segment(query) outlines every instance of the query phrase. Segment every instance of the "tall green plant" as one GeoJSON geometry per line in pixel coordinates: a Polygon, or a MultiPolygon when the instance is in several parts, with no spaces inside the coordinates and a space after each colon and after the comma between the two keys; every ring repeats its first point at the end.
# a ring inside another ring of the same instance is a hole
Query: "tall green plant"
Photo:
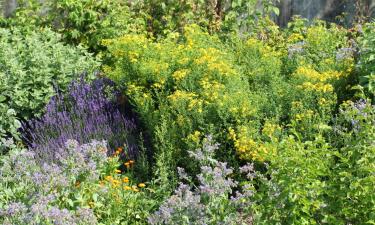
{"type": "Polygon", "coordinates": [[[358,67],[360,71],[359,83],[364,87],[365,87],[370,97],[375,98],[375,31],[374,33],[375,27],[375,22],[365,24],[363,31],[364,32],[362,37],[360,37],[360,56],[359,60],[358,67]]]}

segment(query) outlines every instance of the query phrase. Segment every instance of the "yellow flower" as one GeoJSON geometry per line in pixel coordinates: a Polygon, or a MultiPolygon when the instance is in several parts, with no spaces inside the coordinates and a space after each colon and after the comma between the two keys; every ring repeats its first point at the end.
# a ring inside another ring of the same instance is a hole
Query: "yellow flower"
{"type": "Polygon", "coordinates": [[[173,73],[172,76],[176,81],[180,81],[180,80],[184,79],[189,72],[189,70],[187,69],[181,69],[183,70],[178,70],[173,73]]]}
{"type": "Polygon", "coordinates": [[[121,173],[121,170],[116,169],[115,172],[116,173],[121,173]]]}
{"type": "Polygon", "coordinates": [[[131,187],[134,192],[139,192],[139,190],[136,185],[134,185],[131,187]]]}
{"type": "Polygon", "coordinates": [[[140,183],[139,185],[138,183],[138,187],[143,188],[146,186],[144,183],[140,183]]]}
{"type": "Polygon", "coordinates": [[[129,182],[129,178],[128,177],[124,177],[122,181],[125,183],[128,183],[129,182]]]}
{"type": "Polygon", "coordinates": [[[195,133],[189,135],[188,138],[194,142],[197,143],[199,143],[201,134],[201,132],[197,131],[193,132],[195,133]]]}
{"type": "Polygon", "coordinates": [[[90,202],[88,203],[90,208],[92,208],[96,205],[95,204],[94,202],[90,202]]]}
{"type": "Polygon", "coordinates": [[[121,183],[120,180],[114,179],[113,181],[112,179],[112,184],[114,187],[118,187],[120,184],[121,183]]]}
{"type": "Polygon", "coordinates": [[[124,186],[123,189],[126,190],[131,190],[133,189],[129,186],[124,186]]]}
{"type": "Polygon", "coordinates": [[[333,86],[330,84],[325,84],[320,82],[315,84],[314,84],[310,82],[304,82],[302,85],[298,86],[300,88],[311,91],[317,91],[325,93],[328,92],[332,92],[333,90],[333,86]]]}
{"type": "Polygon", "coordinates": [[[318,101],[318,104],[321,105],[325,105],[328,101],[324,98],[320,98],[318,101]]]}
{"type": "Polygon", "coordinates": [[[228,131],[229,133],[229,138],[232,140],[236,140],[236,136],[235,132],[233,128],[229,127],[228,131]]]}

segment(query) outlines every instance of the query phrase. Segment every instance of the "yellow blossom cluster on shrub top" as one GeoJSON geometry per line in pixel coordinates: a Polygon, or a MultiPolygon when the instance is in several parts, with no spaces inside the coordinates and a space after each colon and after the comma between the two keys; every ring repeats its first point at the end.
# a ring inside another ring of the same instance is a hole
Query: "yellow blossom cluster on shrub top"
{"type": "MultiPolygon", "coordinates": [[[[210,35],[195,25],[185,26],[183,34],[171,33],[166,38],[156,41],[141,35],[126,35],[116,39],[106,40],[102,43],[107,46],[114,60],[110,66],[104,68],[109,77],[126,88],[125,93],[133,104],[150,133],[160,132],[161,120],[168,127],[167,136],[176,152],[199,145],[202,134],[213,133],[219,139],[227,141],[227,146],[232,146],[242,160],[266,160],[267,155],[276,152],[271,143],[277,140],[269,135],[265,124],[261,123],[261,118],[274,120],[277,128],[280,118],[288,117],[295,125],[309,122],[306,115],[314,115],[314,120],[324,122],[322,115],[331,110],[336,100],[336,90],[348,77],[353,67],[352,58],[340,62],[336,61],[334,53],[337,48],[336,43],[346,43],[341,30],[336,27],[329,28],[319,24],[306,29],[304,33],[292,33],[285,37],[291,43],[305,41],[305,54],[290,60],[289,64],[282,65],[288,56],[287,46],[266,43],[255,38],[250,38],[246,40],[232,39],[231,45],[227,45],[214,35],[210,35]],[[296,100],[302,100],[301,106],[296,108],[291,106],[296,100]],[[287,65],[290,74],[281,74],[287,65]],[[316,63],[312,53],[321,57],[316,63]],[[324,42],[330,45],[324,49],[324,42]],[[322,53],[314,51],[319,47],[322,53]],[[321,31],[321,36],[314,34],[321,31]]],[[[154,143],[155,146],[162,146],[162,143],[154,143]]],[[[308,125],[301,125],[301,129],[308,125]]]]}
{"type": "MultiPolygon", "coordinates": [[[[177,126],[180,133],[179,138],[186,141],[193,137],[194,142],[199,143],[197,132],[208,133],[208,126],[219,123],[225,127],[217,127],[219,133],[225,138],[228,125],[240,125],[256,116],[257,108],[255,104],[257,98],[252,98],[253,94],[249,92],[250,88],[243,74],[240,73],[234,61],[235,57],[231,52],[223,51],[224,46],[217,37],[210,35],[193,25],[185,27],[184,36],[174,35],[159,42],[154,42],[150,39],[145,39],[139,35],[139,40],[133,35],[112,40],[108,40],[104,42],[117,60],[113,69],[106,71],[110,77],[127,86],[126,93],[137,107],[141,117],[146,120],[154,120],[167,110],[172,119],[170,127],[177,126]],[[186,125],[194,120],[196,124],[186,125]],[[155,102],[160,105],[156,109],[155,102]],[[136,55],[138,60],[133,60],[136,55]],[[185,41],[179,41],[181,37],[185,41]]],[[[153,123],[147,122],[149,124],[157,124],[157,120],[153,123]]],[[[247,147],[248,152],[254,150],[247,147]]],[[[155,127],[150,127],[150,130],[155,130],[155,127]]]]}

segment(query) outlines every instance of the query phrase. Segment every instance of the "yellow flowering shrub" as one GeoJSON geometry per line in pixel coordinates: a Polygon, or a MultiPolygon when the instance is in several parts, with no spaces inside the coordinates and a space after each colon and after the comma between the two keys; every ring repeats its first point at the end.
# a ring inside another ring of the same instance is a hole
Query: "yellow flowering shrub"
{"type": "Polygon", "coordinates": [[[150,136],[157,136],[152,140],[157,152],[166,147],[174,152],[170,156],[176,164],[187,164],[183,159],[186,154],[186,150],[198,147],[204,134],[211,133],[218,140],[224,140],[223,146],[231,146],[227,153],[218,153],[233,158],[228,155],[235,151],[240,159],[263,161],[276,152],[274,143],[279,141],[279,135],[285,131],[297,131],[309,138],[316,129],[311,124],[328,124],[329,115],[335,107],[339,90],[344,89],[353,69],[353,58],[349,57],[342,60],[336,59],[337,48],[347,46],[347,39],[340,28],[317,23],[298,32],[284,33],[277,31],[288,44],[269,43],[254,36],[243,41],[237,37],[231,37],[224,43],[218,36],[209,34],[195,25],[186,26],[181,33],[169,33],[165,38],[158,40],[140,35],[126,35],[120,38],[102,41],[112,56],[113,62],[104,68],[107,75],[125,88],[125,93],[137,112],[150,136]],[[292,45],[301,42],[297,53],[291,55],[289,49],[292,45]],[[299,100],[301,105],[295,105],[299,100]]]}
{"type": "Polygon", "coordinates": [[[177,134],[171,134],[174,138],[173,142],[177,149],[183,149],[192,143],[198,144],[201,137],[197,132],[204,133],[216,133],[218,137],[225,136],[224,130],[232,124],[242,124],[251,119],[257,118],[258,95],[250,92],[250,86],[236,64],[236,59],[232,51],[226,51],[225,45],[215,36],[210,35],[194,25],[185,27],[183,35],[170,34],[167,38],[156,42],[141,35],[127,35],[117,39],[103,41],[115,59],[114,64],[106,69],[108,76],[122,85],[126,85],[126,94],[135,106],[137,111],[149,130],[157,133],[161,118],[168,118],[168,127],[179,130],[177,134]]]}

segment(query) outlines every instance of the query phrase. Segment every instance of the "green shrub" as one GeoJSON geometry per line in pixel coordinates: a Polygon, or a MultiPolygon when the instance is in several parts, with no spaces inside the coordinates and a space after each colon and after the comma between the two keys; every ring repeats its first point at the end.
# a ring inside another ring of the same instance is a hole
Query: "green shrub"
{"type": "Polygon", "coordinates": [[[373,143],[375,128],[374,107],[364,100],[355,103],[347,102],[342,105],[339,113],[332,126],[319,124],[314,121],[309,121],[310,128],[318,125],[319,129],[314,129],[315,138],[308,141],[303,141],[296,135],[286,136],[279,141],[272,142],[276,150],[276,154],[270,157],[270,161],[266,174],[260,174],[253,184],[259,186],[256,193],[255,224],[320,224],[324,223],[331,224],[371,224],[374,219],[374,192],[375,178],[373,174],[375,150],[373,143]]]}
{"type": "Polygon", "coordinates": [[[360,56],[358,66],[360,71],[360,75],[359,80],[360,85],[364,86],[370,97],[374,98],[375,94],[375,36],[374,32],[375,26],[375,22],[373,22],[365,25],[363,29],[363,35],[360,39],[360,56]]]}
{"type": "Polygon", "coordinates": [[[49,0],[45,1],[33,0],[20,0],[17,8],[11,17],[3,20],[3,26],[24,26],[50,27],[55,31],[61,34],[64,41],[70,44],[87,46],[90,51],[97,53],[104,49],[101,45],[101,40],[107,38],[113,38],[131,32],[145,32],[145,23],[142,17],[135,17],[135,12],[130,10],[128,6],[125,2],[118,0],[104,0],[100,1],[92,0],[80,0],[76,1],[62,0],[49,0]]]}
{"type": "MultiPolygon", "coordinates": [[[[250,93],[249,82],[244,82],[245,78],[239,71],[235,63],[233,53],[215,36],[211,36],[194,25],[186,27],[184,34],[180,37],[176,34],[172,34],[167,38],[156,43],[140,35],[127,35],[121,38],[105,41],[115,61],[114,66],[104,68],[108,76],[126,88],[125,92],[129,97],[130,101],[134,104],[148,131],[153,135],[161,128],[161,124],[165,122],[167,129],[160,140],[168,140],[172,153],[174,164],[187,164],[184,158],[187,149],[194,147],[200,142],[202,133],[213,133],[215,137],[227,141],[227,130],[235,124],[253,124],[252,132],[256,132],[258,117],[257,113],[259,96],[255,93],[250,93]]],[[[234,157],[230,151],[219,152],[223,158],[234,157]]],[[[165,145],[154,138],[156,149],[165,145]]]]}
{"type": "MultiPolygon", "coordinates": [[[[82,72],[86,71],[90,74],[99,67],[99,63],[94,59],[83,49],[66,46],[60,42],[60,37],[56,34],[48,29],[44,29],[36,30],[27,34],[23,34],[20,29],[15,28],[13,29],[0,29],[0,91],[1,89],[0,99],[1,105],[6,104],[2,108],[20,119],[27,119],[36,116],[40,116],[43,111],[44,106],[55,93],[54,87],[64,92],[67,85],[82,72]]],[[[1,120],[1,124],[16,124],[16,122],[12,122],[12,117],[9,117],[9,121],[5,120],[1,120]]],[[[14,134],[15,128],[6,131],[14,134]]]]}

